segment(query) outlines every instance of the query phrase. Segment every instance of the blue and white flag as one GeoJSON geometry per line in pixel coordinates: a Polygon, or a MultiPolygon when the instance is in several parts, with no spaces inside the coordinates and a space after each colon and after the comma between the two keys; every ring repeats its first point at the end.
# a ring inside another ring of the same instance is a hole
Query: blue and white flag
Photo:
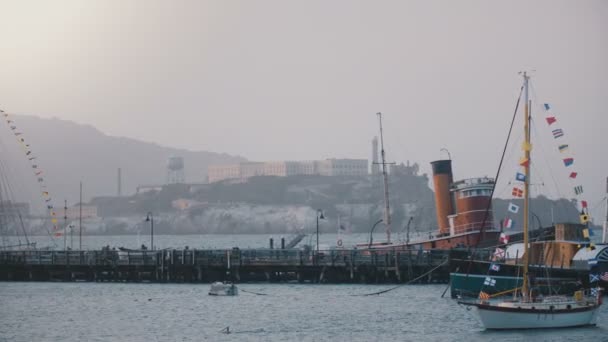
{"type": "Polygon", "coordinates": [[[589,282],[591,283],[595,282],[599,282],[600,280],[600,278],[599,274],[594,274],[590,273],[589,276],[589,282]]]}
{"type": "Polygon", "coordinates": [[[486,277],[484,281],[484,285],[491,286],[495,286],[496,282],[496,280],[492,278],[488,277],[486,277]]]}
{"type": "Polygon", "coordinates": [[[518,213],[519,209],[519,206],[516,205],[512,203],[509,203],[508,207],[508,211],[514,213],[518,213]]]}
{"type": "Polygon", "coordinates": [[[516,175],[515,179],[518,181],[520,181],[525,182],[525,178],[526,178],[524,174],[519,172],[517,172],[516,175]]]}
{"type": "Polygon", "coordinates": [[[550,110],[550,105],[548,103],[544,103],[544,107],[546,111],[550,110]]]}
{"type": "Polygon", "coordinates": [[[588,265],[593,266],[598,264],[598,260],[594,258],[592,259],[588,259],[588,265]]]}

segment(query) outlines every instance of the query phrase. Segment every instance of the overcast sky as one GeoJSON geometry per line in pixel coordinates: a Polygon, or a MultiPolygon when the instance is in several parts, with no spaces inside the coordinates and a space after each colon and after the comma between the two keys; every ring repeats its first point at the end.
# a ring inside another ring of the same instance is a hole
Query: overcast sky
{"type": "MultiPolygon", "coordinates": [[[[416,160],[429,173],[428,163],[443,156],[439,149],[448,148],[453,159],[456,179],[495,174],[521,81],[519,70],[533,70],[535,101],[550,102],[567,139],[591,204],[603,199],[608,166],[606,135],[608,127],[608,1],[232,1],[0,1],[0,106],[8,112],[66,119],[89,124],[110,135],[130,137],[174,147],[230,153],[254,160],[298,160],[336,157],[371,158],[370,139],[378,133],[377,111],[384,113],[386,151],[390,161],[416,160]]],[[[558,153],[547,153],[546,161],[554,172],[555,182],[546,175],[538,183],[559,183],[561,192],[547,186],[546,192],[573,197],[558,153]]],[[[540,137],[533,152],[554,151],[556,145],[540,111],[534,113],[540,137]]],[[[520,149],[512,147],[507,177],[515,170],[520,149]]]]}

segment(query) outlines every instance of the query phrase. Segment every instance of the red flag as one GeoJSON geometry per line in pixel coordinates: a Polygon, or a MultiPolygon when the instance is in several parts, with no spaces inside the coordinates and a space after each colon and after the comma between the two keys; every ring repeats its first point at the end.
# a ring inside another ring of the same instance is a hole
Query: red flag
{"type": "Polygon", "coordinates": [[[577,172],[571,172],[569,177],[575,179],[577,176],[577,172]]]}
{"type": "Polygon", "coordinates": [[[550,125],[556,122],[556,118],[552,116],[548,117],[546,117],[546,122],[547,120],[548,125],[550,125]]]}
{"type": "Polygon", "coordinates": [[[53,234],[55,235],[53,236],[57,237],[62,236],[62,233],[61,232],[57,232],[53,234]]]}
{"type": "Polygon", "coordinates": [[[586,200],[582,200],[581,203],[582,208],[587,208],[588,206],[588,204],[586,200]]]}
{"type": "Polygon", "coordinates": [[[523,190],[519,188],[515,187],[514,187],[512,191],[512,195],[515,197],[523,197],[523,190]]]}

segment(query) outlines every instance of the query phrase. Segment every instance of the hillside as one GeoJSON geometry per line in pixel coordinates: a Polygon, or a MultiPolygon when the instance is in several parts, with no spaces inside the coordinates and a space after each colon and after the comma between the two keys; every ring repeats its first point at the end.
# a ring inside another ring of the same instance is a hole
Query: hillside
{"type": "MultiPolygon", "coordinates": [[[[70,203],[78,202],[79,181],[83,181],[85,201],[96,196],[117,195],[117,168],[122,168],[122,195],[132,195],[139,184],[164,184],[166,180],[166,163],[169,156],[180,156],[184,158],[186,182],[202,182],[206,180],[207,166],[216,163],[243,162],[244,158],[217,153],[202,151],[193,151],[171,148],[127,138],[109,136],[90,126],[57,119],[44,119],[32,116],[13,115],[12,118],[36,157],[37,165],[43,173],[55,206],[61,205],[65,198],[70,203]]],[[[39,188],[26,156],[16,141],[10,129],[3,122],[0,126],[0,150],[3,159],[8,160],[8,180],[14,190],[16,199],[30,201],[36,206],[36,202],[40,202],[39,188]]]]}

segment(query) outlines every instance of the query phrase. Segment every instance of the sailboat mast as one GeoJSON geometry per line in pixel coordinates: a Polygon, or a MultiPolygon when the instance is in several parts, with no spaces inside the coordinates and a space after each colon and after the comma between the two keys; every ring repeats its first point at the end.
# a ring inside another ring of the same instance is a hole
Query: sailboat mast
{"type": "Polygon", "coordinates": [[[524,126],[525,134],[524,153],[525,151],[524,172],[525,177],[524,186],[524,209],[523,226],[524,244],[523,267],[523,276],[522,293],[525,299],[529,294],[528,274],[529,270],[528,266],[529,262],[529,196],[530,174],[530,152],[531,148],[530,139],[530,117],[529,82],[529,77],[525,71],[523,74],[524,81],[525,101],[525,113],[524,126]]]}
{"type": "Polygon", "coordinates": [[[382,167],[384,186],[384,201],[385,205],[384,214],[384,223],[386,227],[387,241],[390,244],[391,234],[391,225],[390,206],[389,202],[388,181],[388,176],[386,168],[387,162],[386,164],[385,152],[383,142],[382,115],[379,111],[377,114],[379,119],[380,131],[381,149],[382,167]]]}

